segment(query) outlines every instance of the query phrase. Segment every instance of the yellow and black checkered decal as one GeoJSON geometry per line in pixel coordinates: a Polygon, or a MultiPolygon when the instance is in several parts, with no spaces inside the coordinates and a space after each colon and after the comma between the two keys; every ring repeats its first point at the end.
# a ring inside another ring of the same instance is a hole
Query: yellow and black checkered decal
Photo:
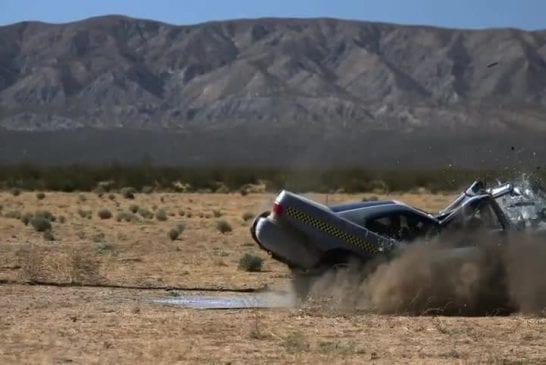
{"type": "Polygon", "coordinates": [[[318,218],[308,214],[296,208],[288,206],[285,210],[288,215],[331,236],[349,243],[367,252],[372,255],[375,255],[379,253],[377,247],[350,233],[344,231],[318,218]]]}

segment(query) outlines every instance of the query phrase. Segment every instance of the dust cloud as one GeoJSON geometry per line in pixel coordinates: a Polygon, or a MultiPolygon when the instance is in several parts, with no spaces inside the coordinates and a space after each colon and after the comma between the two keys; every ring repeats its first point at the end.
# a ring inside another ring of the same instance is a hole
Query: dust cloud
{"type": "Polygon", "coordinates": [[[465,244],[461,246],[461,237],[444,239],[440,242],[414,243],[390,261],[369,263],[364,266],[358,263],[350,263],[346,268],[328,271],[314,282],[307,301],[302,305],[321,305],[336,310],[363,311],[418,315],[499,315],[519,312],[531,314],[546,315],[546,235],[515,234],[501,238],[484,235],[464,238],[465,244]]]}

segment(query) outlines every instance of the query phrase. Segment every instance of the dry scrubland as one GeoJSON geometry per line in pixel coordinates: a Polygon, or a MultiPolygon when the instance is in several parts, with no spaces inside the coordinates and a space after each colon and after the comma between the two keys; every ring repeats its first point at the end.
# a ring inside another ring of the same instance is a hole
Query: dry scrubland
{"type": "MultiPolygon", "coordinates": [[[[169,291],[154,288],[173,287],[200,290],[215,289],[288,288],[289,274],[285,267],[270,259],[256,247],[249,235],[250,216],[269,208],[274,194],[173,194],[167,193],[137,194],[132,200],[120,194],[68,193],[45,193],[45,198],[29,191],[17,196],[3,191],[0,195],[0,281],[0,363],[39,362],[53,363],[186,362],[222,363],[283,362],[311,363],[322,362],[356,363],[371,360],[378,363],[404,362],[451,363],[455,362],[544,363],[546,359],[546,319],[525,316],[461,318],[457,317],[412,317],[340,312],[319,308],[260,310],[196,310],[150,303],[150,299],[169,296],[169,291]],[[35,231],[32,220],[25,226],[25,213],[47,211],[55,216],[50,235],[35,231]],[[262,272],[247,272],[238,268],[240,258],[247,253],[265,258],[262,272]],[[143,289],[125,289],[105,287],[78,287],[82,284],[139,287],[143,289]],[[229,232],[220,232],[219,225],[224,220],[233,229],[229,232]],[[67,287],[36,285],[30,283],[54,283],[72,285],[67,287]],[[173,228],[182,231],[174,241],[173,228]]],[[[406,194],[389,196],[431,210],[442,208],[452,197],[447,195],[406,194]]],[[[315,200],[326,202],[354,200],[366,195],[312,195],[315,200]]]]}

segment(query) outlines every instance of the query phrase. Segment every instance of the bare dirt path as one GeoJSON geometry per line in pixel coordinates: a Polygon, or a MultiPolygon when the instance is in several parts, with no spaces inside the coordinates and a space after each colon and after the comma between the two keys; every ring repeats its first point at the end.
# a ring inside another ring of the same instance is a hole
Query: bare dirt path
{"type": "Polygon", "coordinates": [[[546,359],[546,320],[521,316],[477,318],[380,316],[371,314],[342,314],[311,309],[237,310],[200,310],[150,303],[150,299],[163,296],[156,291],[86,288],[57,288],[33,286],[5,285],[0,288],[0,362],[5,363],[244,363],[358,363],[366,361],[381,363],[404,362],[429,363],[544,363],[546,359]]]}

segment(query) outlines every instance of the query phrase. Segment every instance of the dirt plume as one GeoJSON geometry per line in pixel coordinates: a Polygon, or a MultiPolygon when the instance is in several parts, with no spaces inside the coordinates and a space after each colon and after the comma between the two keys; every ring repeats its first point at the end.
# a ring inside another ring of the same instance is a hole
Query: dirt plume
{"type": "Polygon", "coordinates": [[[508,246],[505,258],[505,262],[507,269],[507,281],[509,292],[509,296],[519,311],[526,313],[540,313],[546,316],[546,234],[539,237],[531,237],[521,236],[508,246]]]}
{"type": "Polygon", "coordinates": [[[461,237],[430,243],[416,243],[388,262],[377,262],[364,266],[353,262],[346,268],[328,272],[318,279],[311,289],[310,300],[307,304],[321,304],[337,310],[361,310],[382,313],[464,315],[488,315],[507,314],[515,311],[544,315],[546,310],[546,236],[517,234],[501,238],[484,235],[464,239],[476,244],[461,246],[461,237]]]}

